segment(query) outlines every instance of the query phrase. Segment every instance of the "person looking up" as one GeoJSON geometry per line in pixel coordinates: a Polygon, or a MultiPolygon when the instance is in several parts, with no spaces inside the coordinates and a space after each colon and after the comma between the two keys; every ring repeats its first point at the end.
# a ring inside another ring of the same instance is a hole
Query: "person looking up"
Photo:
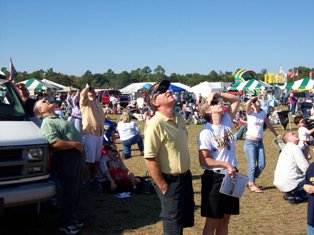
{"type": "Polygon", "coordinates": [[[183,235],[183,228],[194,226],[194,199],[192,181],[192,176],[190,170],[190,159],[188,145],[188,135],[185,122],[181,116],[174,112],[175,100],[169,88],[171,82],[167,80],[162,80],[151,87],[147,94],[148,104],[157,112],[147,123],[145,131],[144,146],[145,146],[144,153],[145,163],[156,185],[155,188],[161,203],[161,215],[163,223],[163,231],[165,235],[183,235]]]}

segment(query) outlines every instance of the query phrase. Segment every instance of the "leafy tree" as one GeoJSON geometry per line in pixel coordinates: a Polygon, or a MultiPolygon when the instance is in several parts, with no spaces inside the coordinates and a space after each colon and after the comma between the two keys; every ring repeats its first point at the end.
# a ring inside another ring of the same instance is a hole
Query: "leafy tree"
{"type": "Polygon", "coordinates": [[[166,79],[165,70],[161,65],[158,65],[154,70],[154,72],[156,76],[157,81],[162,81],[160,80],[166,79]]]}
{"type": "Polygon", "coordinates": [[[267,73],[267,69],[263,68],[261,71],[261,74],[265,75],[267,73]]]}

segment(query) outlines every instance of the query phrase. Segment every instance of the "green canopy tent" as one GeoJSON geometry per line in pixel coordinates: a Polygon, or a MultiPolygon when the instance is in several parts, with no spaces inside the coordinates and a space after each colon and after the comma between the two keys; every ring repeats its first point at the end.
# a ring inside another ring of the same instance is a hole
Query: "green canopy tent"
{"type": "Polygon", "coordinates": [[[254,79],[250,79],[250,80],[243,82],[238,83],[234,83],[229,90],[236,90],[240,91],[247,90],[260,90],[269,88],[273,88],[273,86],[259,80],[254,79]]]}
{"type": "Polygon", "coordinates": [[[311,79],[307,77],[308,78],[304,78],[291,83],[286,84],[283,88],[283,89],[304,90],[309,90],[314,88],[314,80],[311,79]]]}
{"type": "Polygon", "coordinates": [[[52,90],[54,91],[59,89],[59,87],[53,85],[42,81],[36,78],[31,78],[31,79],[21,82],[24,83],[26,88],[30,91],[35,91],[48,90],[52,90]]]}

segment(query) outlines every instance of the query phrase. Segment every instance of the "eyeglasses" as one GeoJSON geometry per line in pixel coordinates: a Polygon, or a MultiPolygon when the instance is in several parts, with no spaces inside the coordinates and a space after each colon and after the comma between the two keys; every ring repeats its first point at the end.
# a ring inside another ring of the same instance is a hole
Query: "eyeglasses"
{"type": "Polygon", "coordinates": [[[45,103],[49,103],[49,100],[45,99],[42,99],[42,102],[45,103]]]}
{"type": "Polygon", "coordinates": [[[153,99],[155,99],[158,95],[166,93],[168,90],[169,89],[165,87],[161,87],[157,90],[159,91],[156,91],[153,95],[153,99]]]}

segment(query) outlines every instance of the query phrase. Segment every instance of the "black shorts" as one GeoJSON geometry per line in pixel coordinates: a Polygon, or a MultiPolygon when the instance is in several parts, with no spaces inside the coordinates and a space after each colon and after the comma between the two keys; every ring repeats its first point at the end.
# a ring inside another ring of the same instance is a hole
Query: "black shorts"
{"type": "Polygon", "coordinates": [[[224,175],[213,172],[214,171],[205,170],[202,176],[201,199],[201,216],[205,217],[214,218],[220,219],[224,217],[224,214],[235,215],[239,214],[239,199],[235,197],[228,196],[219,192],[224,175]]]}

